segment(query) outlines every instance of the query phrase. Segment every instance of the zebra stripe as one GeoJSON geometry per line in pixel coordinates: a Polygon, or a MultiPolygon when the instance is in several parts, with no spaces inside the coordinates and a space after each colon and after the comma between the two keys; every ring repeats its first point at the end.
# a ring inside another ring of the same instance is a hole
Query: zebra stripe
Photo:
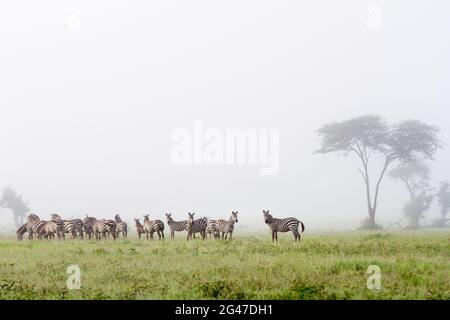
{"type": "Polygon", "coordinates": [[[115,216],[116,226],[116,230],[117,238],[121,232],[124,238],[127,238],[127,224],[121,220],[120,216],[118,215],[115,216]]]}
{"type": "Polygon", "coordinates": [[[200,233],[201,236],[204,241],[206,234],[207,220],[204,218],[200,218],[194,221],[194,217],[195,213],[188,213],[189,219],[188,217],[187,224],[187,229],[188,233],[187,240],[192,239],[193,236],[195,239],[195,233],[200,233]]]}
{"type": "Polygon", "coordinates": [[[62,220],[61,216],[57,214],[52,214],[51,216],[53,221],[63,221],[64,233],[68,233],[71,234],[71,239],[74,239],[79,238],[83,239],[83,231],[82,220],[78,219],[64,220],[62,220]]]}
{"type": "Polygon", "coordinates": [[[106,235],[112,235],[114,240],[116,239],[116,225],[115,221],[111,220],[97,220],[92,225],[96,239],[97,241],[101,240],[101,238],[106,238],[106,235]]]}
{"type": "Polygon", "coordinates": [[[167,220],[167,224],[169,225],[171,235],[171,239],[174,239],[175,237],[175,231],[183,231],[187,230],[187,224],[188,224],[187,220],[177,221],[173,220],[170,213],[166,213],[167,220]]]}
{"type": "Polygon", "coordinates": [[[272,232],[272,238],[273,242],[278,240],[277,236],[277,232],[287,232],[291,231],[295,237],[295,241],[300,241],[301,236],[298,230],[300,224],[302,228],[303,233],[305,229],[304,224],[297,219],[292,217],[280,219],[276,218],[269,214],[269,211],[264,211],[263,209],[264,219],[265,223],[268,225],[272,232]]]}
{"type": "Polygon", "coordinates": [[[144,215],[144,230],[146,233],[147,240],[148,239],[150,234],[150,239],[153,239],[153,233],[155,232],[158,234],[159,240],[164,240],[164,223],[160,220],[149,220],[149,215],[144,215]]]}
{"type": "Polygon", "coordinates": [[[206,234],[209,234],[211,240],[211,238],[213,234],[215,239],[220,238],[220,232],[218,226],[218,221],[216,220],[210,220],[207,218],[206,217],[207,222],[207,226],[205,230],[206,234]]]}
{"type": "Polygon", "coordinates": [[[93,225],[96,221],[97,223],[97,219],[93,217],[86,216],[86,217],[82,222],[82,227],[84,232],[89,239],[93,239],[92,238],[94,235],[94,230],[93,225]]]}
{"type": "Polygon", "coordinates": [[[22,225],[19,229],[18,227],[18,230],[16,232],[17,236],[20,241],[23,240],[23,236],[27,231],[27,224],[22,225]]]}
{"type": "Polygon", "coordinates": [[[38,239],[42,239],[42,236],[46,222],[47,221],[41,221],[39,217],[38,216],[34,214],[30,214],[27,218],[27,231],[29,235],[29,240],[31,240],[34,238],[34,234],[36,234],[38,238],[38,239]]]}
{"type": "Polygon", "coordinates": [[[227,239],[228,233],[230,236],[230,240],[232,239],[232,235],[234,230],[234,224],[238,222],[238,220],[237,216],[238,212],[237,211],[235,212],[233,211],[228,221],[222,219],[217,222],[218,224],[218,228],[222,235],[222,239],[227,239]]]}

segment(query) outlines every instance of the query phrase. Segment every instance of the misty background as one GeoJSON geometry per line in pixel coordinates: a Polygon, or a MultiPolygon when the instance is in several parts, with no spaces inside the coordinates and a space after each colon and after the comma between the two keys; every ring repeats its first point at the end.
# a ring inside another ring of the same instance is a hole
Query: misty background
{"type": "MultiPolygon", "coordinates": [[[[55,211],[65,218],[91,216],[113,218],[116,213],[129,223],[146,213],[165,221],[164,212],[172,212],[175,219],[186,219],[188,211],[214,218],[228,218],[232,210],[239,210],[240,220],[235,230],[263,229],[262,209],[268,209],[276,217],[295,216],[304,222],[307,229],[355,228],[368,214],[357,158],[312,154],[320,146],[316,129],[326,123],[368,114],[378,114],[393,122],[408,119],[418,119],[441,128],[440,137],[446,146],[430,164],[432,184],[450,178],[450,132],[450,4],[446,1],[256,1],[162,1],[158,3],[117,1],[30,1],[4,0],[0,5],[0,189],[12,185],[29,204],[30,209],[45,220],[55,211]],[[201,120],[205,128],[259,128],[280,130],[280,167],[277,175],[265,176],[259,174],[260,165],[173,165],[171,133],[179,128],[191,130],[195,120],[201,120]],[[369,6],[380,8],[379,28],[368,28],[369,6]]],[[[401,182],[386,177],[382,185],[377,222],[390,223],[403,217],[402,209],[408,196],[401,182]]],[[[0,232],[14,228],[11,211],[0,208],[0,232]]],[[[427,215],[427,221],[439,215],[435,204],[427,215]]]]}

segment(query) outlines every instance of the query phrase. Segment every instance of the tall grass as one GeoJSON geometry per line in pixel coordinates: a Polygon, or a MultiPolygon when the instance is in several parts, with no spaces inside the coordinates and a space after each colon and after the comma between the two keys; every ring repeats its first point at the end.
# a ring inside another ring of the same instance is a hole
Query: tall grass
{"type": "Polygon", "coordinates": [[[175,241],[167,240],[163,242],[131,239],[125,240],[96,242],[92,241],[19,241],[11,239],[0,240],[0,299],[450,299],[450,232],[410,233],[353,232],[348,234],[318,235],[305,235],[300,244],[295,244],[290,236],[280,237],[280,242],[273,244],[270,240],[270,235],[237,235],[232,242],[195,240],[187,243],[180,235],[175,241]],[[66,286],[66,268],[73,263],[81,268],[81,290],[69,290],[66,286]],[[378,265],[381,269],[381,290],[368,290],[366,283],[369,276],[366,272],[369,265],[378,265]]]}

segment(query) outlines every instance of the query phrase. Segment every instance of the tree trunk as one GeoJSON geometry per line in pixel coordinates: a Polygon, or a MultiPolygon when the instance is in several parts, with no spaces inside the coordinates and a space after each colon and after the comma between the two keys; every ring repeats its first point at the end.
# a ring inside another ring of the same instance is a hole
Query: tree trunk
{"type": "Polygon", "coordinates": [[[374,227],[375,225],[375,211],[374,213],[373,208],[370,213],[369,211],[369,225],[370,227],[374,227]]]}

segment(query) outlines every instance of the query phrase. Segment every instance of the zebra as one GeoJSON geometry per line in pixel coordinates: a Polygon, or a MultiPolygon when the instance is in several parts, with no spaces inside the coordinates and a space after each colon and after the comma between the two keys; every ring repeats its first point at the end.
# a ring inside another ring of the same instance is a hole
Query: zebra
{"type": "Polygon", "coordinates": [[[93,239],[92,238],[94,235],[94,231],[93,226],[96,221],[97,223],[97,219],[93,217],[89,217],[87,214],[86,217],[82,222],[82,227],[84,232],[89,239],[93,239]]]}
{"type": "Polygon", "coordinates": [[[65,234],[64,223],[60,216],[58,215],[52,215],[51,220],[46,222],[44,228],[44,234],[45,238],[50,239],[54,239],[56,233],[56,236],[57,234],[59,240],[65,240],[65,234]]]}
{"type": "Polygon", "coordinates": [[[220,232],[219,232],[217,220],[210,220],[209,218],[205,218],[207,222],[207,226],[204,233],[209,234],[211,240],[211,238],[213,234],[215,239],[221,238],[220,237],[220,232]]]}
{"type": "Polygon", "coordinates": [[[106,234],[110,234],[112,235],[114,240],[116,239],[116,225],[115,221],[102,219],[103,220],[98,220],[94,222],[92,226],[96,240],[98,241],[102,238],[106,238],[106,234]]]}
{"type": "Polygon", "coordinates": [[[72,240],[78,238],[83,239],[83,224],[82,220],[79,219],[63,220],[61,218],[58,214],[52,214],[51,216],[53,220],[62,220],[64,224],[64,233],[68,233],[71,234],[71,238],[72,240]]]}
{"type": "Polygon", "coordinates": [[[57,222],[53,221],[45,221],[40,219],[37,215],[32,213],[33,214],[28,215],[27,220],[27,225],[28,239],[32,240],[35,233],[37,235],[38,239],[42,239],[42,235],[47,239],[53,239],[56,232],[59,239],[61,236],[61,234],[65,234],[62,232],[63,228],[63,223],[60,221],[57,222]]]}
{"type": "Polygon", "coordinates": [[[116,214],[115,219],[117,225],[116,228],[116,232],[117,238],[121,232],[124,238],[127,238],[127,224],[121,220],[120,216],[116,214]]]}
{"type": "Polygon", "coordinates": [[[272,232],[272,241],[278,241],[277,232],[287,232],[292,231],[295,238],[295,243],[298,239],[299,243],[301,236],[299,231],[298,231],[300,223],[302,228],[301,232],[304,232],[305,228],[303,223],[297,219],[292,217],[281,219],[274,218],[270,215],[268,209],[267,211],[263,210],[264,218],[265,223],[268,225],[272,232]]]}
{"type": "Polygon", "coordinates": [[[194,217],[195,213],[188,213],[187,228],[188,233],[187,240],[192,239],[193,236],[195,239],[195,233],[200,233],[203,241],[206,237],[206,233],[207,221],[205,218],[201,218],[194,220],[194,217]]]}
{"type": "Polygon", "coordinates": [[[172,216],[171,218],[171,213],[166,213],[167,223],[168,224],[170,229],[170,233],[171,239],[174,239],[175,237],[175,231],[183,231],[187,230],[187,224],[188,224],[187,220],[177,221],[173,220],[172,216]]]}
{"type": "Polygon", "coordinates": [[[38,239],[42,239],[42,235],[44,230],[45,225],[48,221],[43,221],[35,214],[31,214],[27,216],[27,220],[26,227],[28,234],[28,239],[31,240],[34,238],[34,234],[36,234],[38,238],[38,239]]]}
{"type": "Polygon", "coordinates": [[[24,240],[23,239],[23,235],[27,232],[27,224],[22,225],[19,229],[18,227],[18,230],[16,232],[19,242],[20,241],[24,240]]]}
{"type": "Polygon", "coordinates": [[[164,240],[164,223],[160,220],[149,220],[149,215],[147,214],[148,215],[144,215],[144,230],[146,233],[147,240],[149,239],[149,235],[150,235],[150,239],[153,239],[153,233],[155,232],[158,234],[159,240],[164,240]]]}
{"type": "Polygon", "coordinates": [[[228,233],[230,236],[230,240],[232,240],[232,236],[234,229],[234,223],[238,223],[238,219],[237,214],[238,216],[238,211],[232,211],[232,213],[228,221],[221,219],[217,221],[218,229],[222,236],[222,239],[227,239],[228,233]]]}
{"type": "Polygon", "coordinates": [[[139,239],[141,239],[141,235],[145,233],[146,233],[144,229],[144,227],[140,222],[138,218],[134,218],[135,222],[135,226],[138,234],[139,239]]]}

